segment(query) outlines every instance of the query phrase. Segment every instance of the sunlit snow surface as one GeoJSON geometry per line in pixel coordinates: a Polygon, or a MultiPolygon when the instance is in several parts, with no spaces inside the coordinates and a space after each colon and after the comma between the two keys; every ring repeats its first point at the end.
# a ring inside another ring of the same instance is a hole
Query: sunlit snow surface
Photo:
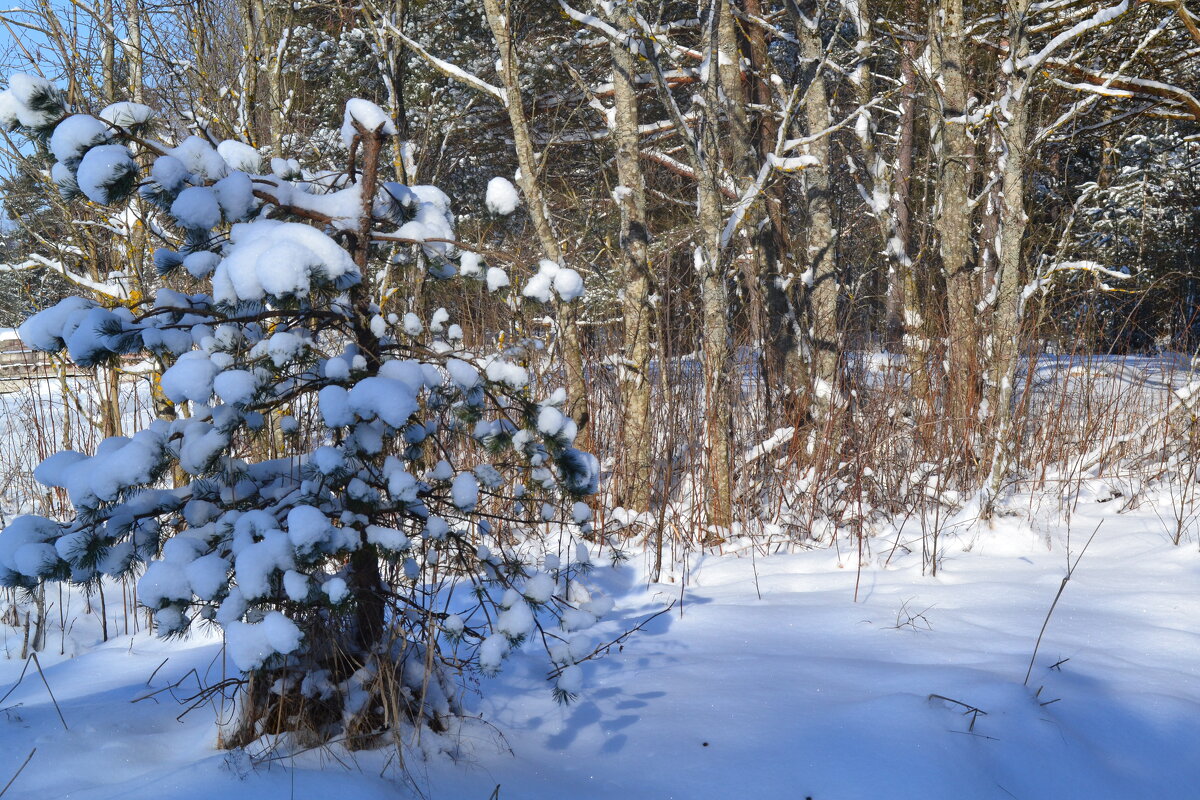
{"type": "MultiPolygon", "coordinates": [[[[471,724],[439,741],[427,732],[406,759],[411,776],[434,798],[487,798],[498,783],[501,798],[622,797],[669,798],[782,797],[844,798],[919,797],[1115,798],[1192,796],[1200,778],[1195,749],[1200,737],[1200,562],[1195,541],[1173,548],[1152,509],[1117,515],[1115,504],[1091,502],[1072,521],[1071,552],[1076,555],[1100,519],[1104,521],[1050,620],[1028,687],[1021,685],[1037,635],[1066,568],[1066,527],[1047,530],[1012,517],[991,530],[950,537],[939,577],[921,576],[919,548],[883,567],[892,541],[875,540],[860,577],[851,551],[824,550],[768,557],[706,558],[691,563],[689,581],[646,586],[635,563],[600,578],[620,601],[603,630],[612,636],[675,599],[677,605],[604,659],[583,665],[583,691],[574,705],[557,706],[536,660],[512,656],[498,678],[485,680],[485,701],[468,700],[493,726],[471,724]],[[951,698],[987,713],[974,715],[931,694],[951,698]]],[[[68,657],[57,656],[61,633],[52,629],[42,663],[70,730],[65,730],[34,670],[7,700],[0,721],[0,771],[11,775],[34,746],[38,751],[9,794],[14,797],[129,798],[325,797],[334,792],[372,798],[405,796],[383,754],[310,751],[293,757],[263,741],[243,755],[215,750],[215,709],[204,705],[176,722],[183,709],[169,691],[132,703],[196,670],[206,685],[222,679],[220,643],[197,638],[169,644],[138,635],[95,646],[96,617],[81,614],[66,640],[68,657]]],[[[0,664],[6,691],[23,667],[16,657],[0,664]]],[[[181,698],[196,693],[196,676],[188,675],[173,694],[181,698]]],[[[7,628],[8,652],[20,652],[18,632],[7,628]]]]}

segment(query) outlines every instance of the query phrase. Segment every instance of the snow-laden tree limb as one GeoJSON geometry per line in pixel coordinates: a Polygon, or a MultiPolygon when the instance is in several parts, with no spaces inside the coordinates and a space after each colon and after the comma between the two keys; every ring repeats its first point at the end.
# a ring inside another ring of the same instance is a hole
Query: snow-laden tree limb
{"type": "Polygon", "coordinates": [[[878,104],[884,98],[879,98],[857,109],[840,122],[812,135],[801,138],[785,140],[783,136],[790,126],[792,116],[799,103],[798,92],[794,91],[783,113],[783,122],[779,127],[775,151],[769,154],[761,165],[755,180],[741,194],[721,234],[720,243],[722,248],[727,247],[747,213],[761,193],[773,172],[795,172],[821,165],[819,159],[811,155],[785,156],[784,153],[817,141],[848,125],[866,109],[878,104]]]}
{"type": "Polygon", "coordinates": [[[1090,17],[1054,37],[1037,53],[1020,61],[1018,67],[1032,71],[1036,70],[1064,45],[1069,42],[1096,28],[1111,24],[1130,10],[1131,6],[1130,0],[1123,0],[1115,5],[1098,10],[1090,17]]]}
{"type": "Polygon", "coordinates": [[[13,273],[45,268],[55,272],[71,283],[109,297],[121,300],[129,299],[128,288],[120,284],[97,281],[71,270],[59,260],[51,259],[38,254],[31,254],[22,262],[0,264],[0,272],[6,272],[13,273]]]}
{"type": "Polygon", "coordinates": [[[821,165],[816,157],[809,155],[790,157],[780,157],[771,152],[762,164],[754,182],[744,191],[734,208],[721,234],[720,243],[722,248],[727,247],[744,219],[747,212],[762,192],[770,176],[774,171],[787,172],[794,172],[821,165]]]}
{"type": "Polygon", "coordinates": [[[506,91],[491,84],[466,71],[454,64],[438,57],[431,53],[420,44],[408,36],[390,21],[381,18],[381,22],[399,39],[410,49],[437,70],[448,77],[464,85],[489,95],[500,101],[506,107],[508,102],[506,91]]]}
{"type": "Polygon", "coordinates": [[[1132,276],[1105,267],[1097,262],[1086,260],[1059,262],[1047,268],[1036,278],[1025,285],[1020,292],[1019,310],[1022,314],[1026,304],[1031,297],[1040,291],[1043,295],[1048,292],[1055,278],[1062,274],[1077,272],[1083,272],[1118,280],[1127,280],[1132,276]]]}
{"type": "Polygon", "coordinates": [[[1075,104],[1050,125],[1043,129],[1033,140],[1033,145],[1036,146],[1051,136],[1054,132],[1067,124],[1095,104],[1099,96],[1107,95],[1134,99],[1136,95],[1132,90],[1115,88],[1112,85],[1119,77],[1165,28],[1170,17],[1162,20],[1144,36],[1132,53],[1127,56],[1122,63],[1105,82],[1097,86],[1085,83],[1070,85],[1058,78],[1052,78],[1052,81],[1067,88],[1090,92],[1091,96],[1075,104]]]}
{"type": "Polygon", "coordinates": [[[559,0],[559,5],[568,17],[578,23],[596,31],[611,40],[621,42],[627,38],[605,21],[593,15],[576,10],[564,0],[559,0]]]}

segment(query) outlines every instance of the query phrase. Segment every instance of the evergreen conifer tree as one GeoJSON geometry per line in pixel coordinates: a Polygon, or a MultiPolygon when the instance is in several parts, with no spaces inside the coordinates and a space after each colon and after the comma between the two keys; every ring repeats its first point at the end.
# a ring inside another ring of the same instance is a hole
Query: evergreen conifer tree
{"type": "Polygon", "coordinates": [[[0,584],[33,589],[47,580],[92,585],[107,578],[139,573],[139,601],[151,609],[161,635],[182,634],[197,623],[221,626],[231,662],[244,673],[241,724],[225,741],[235,745],[279,729],[305,729],[324,738],[342,732],[361,745],[401,719],[441,726],[457,711],[453,680],[464,668],[495,672],[512,648],[537,635],[546,646],[561,700],[578,691],[581,644],[573,635],[609,610],[575,579],[587,567],[591,509],[581,500],[597,489],[597,460],[572,446],[577,425],[562,412],[565,392],[538,397],[520,360],[532,343],[485,353],[465,350],[463,333],[441,309],[429,319],[381,313],[373,277],[396,240],[420,243],[437,275],[453,275],[456,259],[468,259],[476,276],[480,260],[454,243],[450,200],[438,188],[388,182],[380,154],[394,124],[376,105],[362,99],[347,102],[342,134],[350,162],[340,174],[307,174],[279,158],[268,173],[257,150],[238,142],[188,137],[172,146],[154,138],[155,113],[143,104],[117,103],[94,116],[69,110],[54,85],[18,74],[0,97],[0,122],[54,154],[53,176],[61,191],[115,207],[140,194],[179,243],[154,254],[162,279],[181,289],[160,289],[142,305],[111,307],[73,296],[25,321],[19,332],[28,347],[65,354],[81,367],[108,365],[133,354],[153,354],[169,365],[161,377],[162,393],[184,413],[164,416],[131,436],[106,438],[93,453],[60,452],[40,464],[37,481],[66,491],[77,516],[65,521],[23,515],[0,533],[0,584]],[[551,553],[541,543],[550,530],[568,532],[551,553]]]}

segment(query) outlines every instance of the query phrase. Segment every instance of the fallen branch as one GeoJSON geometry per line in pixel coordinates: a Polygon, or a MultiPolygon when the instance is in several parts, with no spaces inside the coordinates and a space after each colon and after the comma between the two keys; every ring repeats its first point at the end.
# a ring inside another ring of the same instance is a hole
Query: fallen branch
{"type": "Polygon", "coordinates": [[[964,716],[971,715],[971,719],[967,733],[973,733],[974,725],[979,715],[987,715],[988,712],[970,704],[938,694],[930,694],[927,699],[931,701],[936,699],[955,704],[966,709],[963,713],[964,716]]]}

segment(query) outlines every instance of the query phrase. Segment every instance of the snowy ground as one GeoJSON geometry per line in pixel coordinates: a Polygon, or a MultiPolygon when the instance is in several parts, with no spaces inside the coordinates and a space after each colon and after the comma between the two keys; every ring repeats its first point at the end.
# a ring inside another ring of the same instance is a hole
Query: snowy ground
{"type": "MultiPolygon", "coordinates": [[[[892,540],[874,540],[855,603],[856,564],[846,548],[758,558],[708,557],[691,564],[682,602],[604,659],[584,665],[589,686],[575,705],[557,706],[533,659],[513,658],[474,705],[490,725],[468,724],[460,734],[458,759],[409,751],[407,767],[422,793],[433,798],[884,798],[1074,798],[1195,797],[1200,776],[1200,560],[1195,535],[1179,547],[1170,546],[1164,523],[1149,505],[1123,515],[1112,502],[1082,505],[1073,520],[1069,551],[1065,525],[1035,525],[1018,516],[948,541],[938,577],[921,576],[919,542],[910,555],[899,549],[885,568],[892,540]],[[1050,619],[1028,686],[1022,685],[1039,630],[1066,570],[1100,520],[1104,520],[1050,619]]],[[[41,663],[68,727],[66,731],[35,668],[0,706],[0,782],[8,780],[35,746],[37,752],[5,796],[23,798],[392,798],[411,795],[381,753],[231,753],[215,750],[215,709],[203,707],[176,721],[183,708],[168,692],[131,702],[179,680],[178,698],[196,692],[195,668],[206,684],[221,677],[219,641],[162,642],[140,635],[80,648],[75,658],[59,656],[55,631],[41,663]]],[[[633,563],[599,577],[619,602],[607,629],[613,635],[681,596],[681,581],[646,586],[633,563]]],[[[16,681],[24,664],[15,656],[0,663],[2,692],[16,681]]],[[[94,616],[79,617],[67,640],[86,641],[95,633],[94,616]]],[[[13,629],[7,629],[9,653],[21,649],[13,629]]]]}

